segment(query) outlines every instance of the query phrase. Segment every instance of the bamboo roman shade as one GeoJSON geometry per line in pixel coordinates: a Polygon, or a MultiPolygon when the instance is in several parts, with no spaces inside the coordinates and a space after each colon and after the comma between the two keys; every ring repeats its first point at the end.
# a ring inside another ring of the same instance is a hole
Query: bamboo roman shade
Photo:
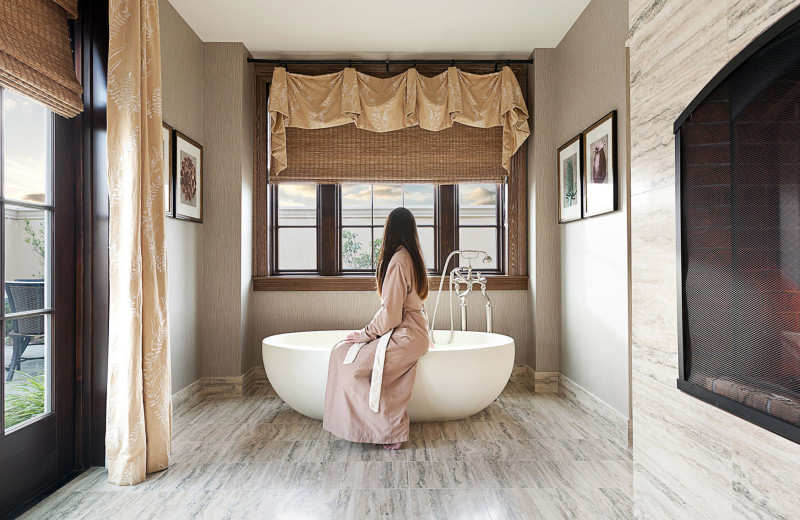
{"type": "Polygon", "coordinates": [[[273,183],[292,182],[391,182],[447,184],[474,181],[501,181],[509,174],[511,157],[530,134],[527,121],[528,114],[519,84],[510,68],[492,74],[470,74],[453,67],[435,77],[424,77],[413,68],[391,78],[378,78],[347,68],[337,73],[314,76],[290,74],[280,67],[274,69],[269,99],[271,163],[269,182],[273,183]]]}
{"type": "Polygon", "coordinates": [[[77,18],[77,0],[0,0],[0,85],[36,100],[54,112],[65,117],[73,117],[83,111],[82,88],[77,79],[73,63],[67,18],[77,18]]]}
{"type": "Polygon", "coordinates": [[[316,130],[286,128],[287,168],[270,179],[275,183],[288,182],[340,183],[345,182],[388,182],[451,184],[461,182],[502,182],[508,173],[502,168],[502,127],[476,128],[459,124],[436,133],[416,127],[385,133],[370,132],[348,125],[316,130]]]}

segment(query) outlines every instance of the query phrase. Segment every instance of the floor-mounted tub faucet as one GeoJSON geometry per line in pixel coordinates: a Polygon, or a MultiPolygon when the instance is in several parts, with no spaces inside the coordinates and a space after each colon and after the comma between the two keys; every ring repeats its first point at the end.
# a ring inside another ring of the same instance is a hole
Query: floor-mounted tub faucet
{"type": "Polygon", "coordinates": [[[472,291],[474,285],[479,284],[482,295],[485,299],[486,317],[486,332],[492,333],[492,311],[491,302],[486,292],[487,279],[478,272],[473,273],[471,264],[465,269],[460,267],[452,270],[450,276],[451,279],[450,284],[452,289],[458,297],[461,311],[461,331],[467,331],[467,298],[472,291]],[[463,285],[464,289],[460,289],[463,285]]]}
{"type": "MultiPolygon", "coordinates": [[[[453,252],[448,256],[444,265],[445,274],[451,258],[456,255],[468,262],[466,267],[455,267],[450,273],[449,293],[450,297],[450,335],[447,344],[452,342],[454,335],[453,302],[452,295],[456,294],[459,300],[461,315],[461,331],[467,331],[467,298],[476,284],[480,285],[481,291],[485,301],[486,315],[486,331],[492,333],[492,309],[491,302],[486,292],[487,279],[477,271],[473,272],[472,260],[482,259],[482,263],[489,263],[492,259],[485,251],[471,250],[458,250],[453,252]]],[[[433,329],[445,276],[442,277],[437,295],[432,321],[429,323],[431,340],[435,342],[433,336],[433,329]]]]}

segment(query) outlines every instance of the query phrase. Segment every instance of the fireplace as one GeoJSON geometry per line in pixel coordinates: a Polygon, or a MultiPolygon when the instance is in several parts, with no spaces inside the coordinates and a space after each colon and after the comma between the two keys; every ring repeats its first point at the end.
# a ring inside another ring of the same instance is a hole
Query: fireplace
{"type": "Polygon", "coordinates": [[[800,443],[800,50],[800,9],[796,9],[759,37],[727,65],[698,96],[675,123],[679,306],[679,389],[800,443]]]}

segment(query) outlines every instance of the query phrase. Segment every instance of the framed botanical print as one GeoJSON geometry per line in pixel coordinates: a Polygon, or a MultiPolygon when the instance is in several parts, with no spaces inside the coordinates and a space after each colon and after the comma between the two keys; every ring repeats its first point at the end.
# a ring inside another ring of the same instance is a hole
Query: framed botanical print
{"type": "Polygon", "coordinates": [[[558,222],[563,223],[581,219],[583,206],[582,195],[583,186],[582,181],[582,136],[578,135],[562,146],[557,150],[558,160],[559,192],[559,203],[558,222]]]}
{"type": "Polygon", "coordinates": [[[171,126],[162,121],[162,149],[163,159],[162,170],[164,177],[164,193],[166,213],[167,216],[174,217],[174,179],[172,167],[173,163],[173,130],[171,126]]]}
{"type": "Polygon", "coordinates": [[[175,217],[179,219],[202,222],[203,210],[202,206],[203,176],[203,151],[201,145],[176,130],[174,134],[175,138],[174,156],[173,160],[175,171],[175,217]]]}
{"type": "Polygon", "coordinates": [[[617,111],[612,111],[583,132],[584,191],[583,196],[584,216],[589,217],[615,211],[618,203],[617,196],[617,111]]]}

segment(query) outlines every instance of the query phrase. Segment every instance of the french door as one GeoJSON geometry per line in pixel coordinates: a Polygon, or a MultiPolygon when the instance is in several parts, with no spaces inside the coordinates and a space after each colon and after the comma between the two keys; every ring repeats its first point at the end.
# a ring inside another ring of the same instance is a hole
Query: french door
{"type": "Polygon", "coordinates": [[[3,412],[0,433],[0,517],[53,485],[76,468],[75,453],[76,301],[76,226],[78,182],[76,125],[55,115],[38,103],[12,91],[0,88],[0,214],[0,283],[4,304],[0,310],[3,344],[0,354],[3,369],[0,384],[0,407],[3,412]]]}

